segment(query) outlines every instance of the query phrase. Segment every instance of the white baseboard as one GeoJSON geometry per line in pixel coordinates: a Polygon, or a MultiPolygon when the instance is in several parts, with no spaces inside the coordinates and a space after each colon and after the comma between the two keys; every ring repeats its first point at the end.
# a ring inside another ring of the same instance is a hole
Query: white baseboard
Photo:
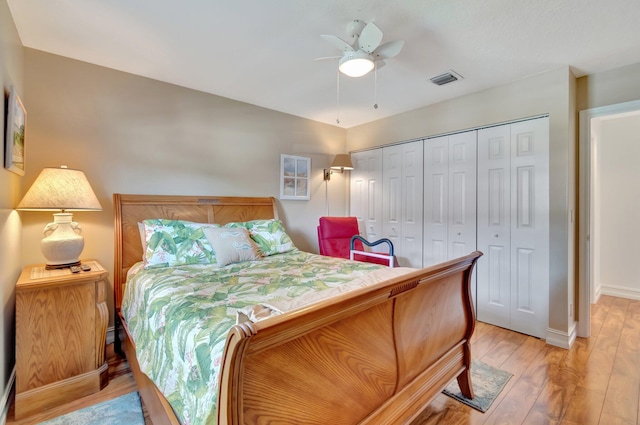
{"type": "Polygon", "coordinates": [[[112,326],[107,328],[106,342],[107,346],[108,344],[112,344],[114,341],[114,330],[115,332],[114,326],[112,326]]]}
{"type": "MultiPolygon", "coordinates": [[[[115,330],[113,326],[107,328],[106,343],[107,345],[113,343],[114,343],[114,334],[115,330]]],[[[120,341],[124,341],[123,340],[125,336],[124,331],[122,327],[120,327],[119,331],[120,337],[120,341]]]]}
{"type": "Polygon", "coordinates": [[[16,375],[16,369],[15,364],[5,388],[5,390],[1,400],[0,409],[1,414],[0,419],[0,425],[5,425],[6,423],[9,408],[10,404],[10,399],[12,391],[14,386],[16,375]]]}
{"type": "Polygon", "coordinates": [[[601,294],[618,297],[630,299],[635,300],[640,300],[640,289],[620,286],[612,285],[607,285],[603,284],[601,287],[601,294]]]}
{"type": "Polygon", "coordinates": [[[571,325],[569,331],[567,332],[549,328],[547,329],[546,342],[548,344],[562,348],[570,349],[575,341],[576,337],[576,322],[574,321],[571,325]]]}
{"type": "Polygon", "coordinates": [[[594,289],[594,298],[591,302],[592,304],[596,304],[602,294],[602,285],[597,285],[594,289]]]}

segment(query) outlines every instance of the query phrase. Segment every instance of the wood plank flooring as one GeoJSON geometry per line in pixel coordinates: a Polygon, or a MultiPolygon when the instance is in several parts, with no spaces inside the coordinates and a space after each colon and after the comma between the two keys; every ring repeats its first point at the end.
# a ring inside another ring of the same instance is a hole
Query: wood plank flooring
{"type": "MultiPolygon", "coordinates": [[[[13,400],[8,412],[6,425],[34,425],[47,420],[63,415],[67,413],[110,400],[137,390],[135,382],[126,359],[114,352],[112,343],[107,346],[107,359],[109,367],[109,382],[107,386],[99,392],[31,416],[18,420],[14,420],[14,407],[13,400]]],[[[147,417],[146,412],[144,412],[146,425],[153,425],[147,417]]]]}
{"type": "MultiPolygon", "coordinates": [[[[598,304],[592,306],[592,336],[587,339],[578,338],[570,351],[548,345],[544,341],[479,322],[472,339],[472,353],[474,358],[509,371],[514,375],[488,411],[483,414],[441,394],[432,403],[411,425],[493,425],[502,424],[529,425],[533,424],[572,425],[640,425],[640,301],[601,296],[598,304]]],[[[14,421],[12,407],[7,418],[7,425],[29,425],[133,391],[136,387],[126,362],[109,347],[110,381],[108,386],[101,392],[20,421],[14,421]]]]}

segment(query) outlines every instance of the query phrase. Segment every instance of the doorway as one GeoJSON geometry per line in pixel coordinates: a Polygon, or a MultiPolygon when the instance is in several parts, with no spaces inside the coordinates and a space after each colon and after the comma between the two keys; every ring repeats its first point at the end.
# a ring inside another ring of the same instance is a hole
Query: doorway
{"type": "Polygon", "coordinates": [[[579,317],[577,329],[577,336],[586,337],[590,336],[590,304],[595,301],[598,289],[596,284],[600,285],[599,276],[600,272],[599,267],[599,249],[600,225],[597,207],[600,201],[599,152],[602,148],[602,141],[600,135],[600,130],[604,120],[633,115],[640,115],[640,101],[634,101],[584,110],[580,112],[579,163],[579,215],[580,219],[578,230],[579,237],[578,260],[579,296],[578,302],[579,308],[579,317]]]}

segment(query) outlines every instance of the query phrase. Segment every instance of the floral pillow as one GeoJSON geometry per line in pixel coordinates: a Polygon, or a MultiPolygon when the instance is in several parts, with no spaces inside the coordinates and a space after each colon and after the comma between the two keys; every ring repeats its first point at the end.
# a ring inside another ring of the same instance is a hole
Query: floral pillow
{"type": "Polygon", "coordinates": [[[204,228],[204,234],[212,246],[215,252],[217,265],[221,267],[233,263],[245,261],[256,260],[260,258],[259,249],[257,245],[250,237],[249,232],[246,228],[204,228]]]}
{"type": "Polygon", "coordinates": [[[204,234],[204,228],[218,228],[222,226],[215,224],[198,223],[179,220],[155,219],[143,220],[145,247],[143,257],[145,268],[168,267],[192,264],[216,264],[215,252],[204,234]]]}
{"type": "Polygon", "coordinates": [[[276,254],[283,253],[296,249],[291,239],[287,234],[281,221],[276,219],[271,219],[267,220],[256,220],[244,222],[234,222],[226,224],[225,227],[229,227],[233,228],[242,227],[246,228],[249,232],[251,237],[257,244],[263,256],[268,256],[276,254]]]}

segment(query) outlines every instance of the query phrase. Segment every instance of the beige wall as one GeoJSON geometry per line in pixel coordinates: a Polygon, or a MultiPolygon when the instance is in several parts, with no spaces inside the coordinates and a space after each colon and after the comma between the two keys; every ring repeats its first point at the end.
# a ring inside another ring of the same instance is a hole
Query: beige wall
{"type": "MultiPolygon", "coordinates": [[[[20,255],[21,249],[21,224],[19,215],[13,210],[19,199],[23,178],[11,172],[0,166],[0,304],[2,308],[2,314],[0,318],[0,342],[3,348],[0,352],[0,400],[7,401],[1,398],[8,395],[8,382],[15,363],[15,288],[15,284],[21,270],[22,260],[20,255]]],[[[19,95],[23,96],[23,48],[6,2],[2,0],[0,4],[0,82],[6,97],[11,85],[15,86],[19,95]]],[[[6,114],[4,100],[0,105],[0,116],[4,122],[6,114]]],[[[4,160],[4,151],[0,157],[4,160]]],[[[0,147],[4,147],[4,143],[0,143],[0,147]]],[[[4,133],[0,139],[4,140],[4,133]]],[[[6,406],[0,405],[0,409],[6,406]]]]}
{"type": "Polygon", "coordinates": [[[549,327],[560,332],[567,332],[575,319],[571,316],[572,292],[574,281],[573,249],[574,243],[574,226],[571,222],[571,213],[575,208],[575,123],[574,76],[568,68],[564,67],[529,78],[398,115],[347,130],[347,146],[350,151],[397,142],[519,119],[549,113],[550,127],[550,270],[550,300],[549,327]]]}
{"type": "Polygon", "coordinates": [[[596,74],[579,78],[577,81],[577,111],[598,107],[616,104],[640,99],[640,63],[635,64],[596,74]]]}
{"type": "Polygon", "coordinates": [[[640,239],[640,223],[637,219],[640,194],[640,170],[638,166],[640,159],[640,115],[619,118],[605,119],[601,121],[597,137],[596,177],[599,188],[599,199],[594,208],[594,219],[599,222],[598,237],[592,238],[592,243],[597,243],[599,255],[591,260],[599,265],[596,285],[601,286],[602,294],[619,295],[640,299],[640,280],[637,276],[636,264],[638,251],[637,244],[640,239]]]}
{"type": "MultiPolygon", "coordinates": [[[[322,178],[322,167],[328,167],[335,153],[345,153],[345,130],[236,101],[25,48],[25,95],[29,110],[29,170],[24,180],[29,186],[43,167],[64,165],[84,170],[103,207],[103,212],[76,212],[73,217],[82,225],[85,238],[84,258],[96,258],[112,272],[113,264],[113,193],[168,194],[238,196],[279,196],[280,153],[312,157],[311,201],[278,201],[279,213],[295,243],[301,249],[317,252],[316,226],[320,216],[325,215],[325,184],[322,178]]],[[[23,263],[43,262],[39,247],[43,226],[52,219],[51,213],[21,212],[23,223],[23,263]]],[[[346,206],[347,175],[334,174],[329,184],[330,214],[343,216],[346,206]]]]}

